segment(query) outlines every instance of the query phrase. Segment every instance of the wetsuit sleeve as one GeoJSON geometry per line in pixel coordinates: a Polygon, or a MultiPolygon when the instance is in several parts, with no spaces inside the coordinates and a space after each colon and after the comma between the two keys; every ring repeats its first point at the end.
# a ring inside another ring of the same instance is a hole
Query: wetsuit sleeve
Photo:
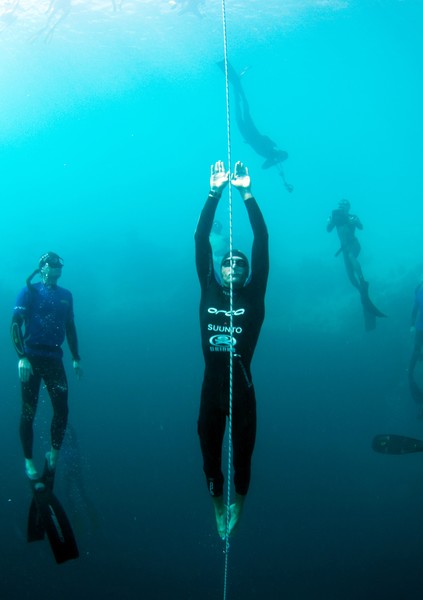
{"type": "Polygon", "coordinates": [[[269,270],[268,232],[262,213],[255,199],[250,197],[245,203],[253,232],[254,239],[252,249],[251,279],[250,284],[258,287],[264,295],[265,294],[269,270]]]}
{"type": "Polygon", "coordinates": [[[73,305],[73,299],[71,295],[69,314],[67,319],[65,328],[67,341],[73,360],[79,361],[80,359],[78,348],[78,340],[76,328],[74,320],[73,305]]]}
{"type": "Polygon", "coordinates": [[[204,287],[208,285],[213,275],[213,259],[212,248],[210,242],[210,235],[216,210],[221,196],[211,193],[208,197],[201,213],[197,226],[195,234],[195,241],[196,263],[197,272],[201,286],[204,287]]]}
{"type": "Polygon", "coordinates": [[[17,353],[19,358],[25,358],[24,343],[23,338],[22,327],[24,320],[21,314],[15,311],[12,318],[11,328],[11,332],[12,342],[17,353]]]}
{"type": "Polygon", "coordinates": [[[73,360],[79,361],[80,357],[78,351],[78,341],[76,328],[74,320],[70,319],[66,325],[66,336],[70,351],[72,355],[73,360]]]}
{"type": "Polygon", "coordinates": [[[11,334],[12,342],[19,358],[25,357],[23,328],[25,321],[25,317],[28,312],[29,303],[28,298],[28,292],[25,288],[19,295],[14,308],[11,326],[11,334]]]}

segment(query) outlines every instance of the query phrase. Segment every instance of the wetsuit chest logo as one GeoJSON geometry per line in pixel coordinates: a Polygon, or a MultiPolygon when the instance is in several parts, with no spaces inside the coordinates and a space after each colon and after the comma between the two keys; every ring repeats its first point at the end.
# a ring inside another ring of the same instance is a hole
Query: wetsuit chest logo
{"type": "Polygon", "coordinates": [[[232,348],[236,345],[237,341],[234,337],[227,335],[216,335],[209,338],[209,343],[211,344],[210,349],[211,352],[230,352],[232,348]]]}
{"type": "Polygon", "coordinates": [[[211,308],[208,308],[208,313],[218,315],[218,314],[222,314],[229,317],[232,313],[232,316],[240,316],[244,314],[246,309],[242,308],[235,310],[229,311],[231,310],[217,309],[213,307],[209,307],[211,308]]]}

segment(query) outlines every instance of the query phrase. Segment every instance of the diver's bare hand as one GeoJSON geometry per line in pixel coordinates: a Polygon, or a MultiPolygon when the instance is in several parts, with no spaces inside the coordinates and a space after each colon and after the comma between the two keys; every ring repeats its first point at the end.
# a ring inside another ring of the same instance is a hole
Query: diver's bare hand
{"type": "Polygon", "coordinates": [[[244,201],[252,197],[251,188],[251,180],[248,171],[248,169],[242,162],[238,161],[235,165],[234,172],[231,181],[232,185],[236,187],[239,191],[244,201]]]}
{"type": "Polygon", "coordinates": [[[213,165],[211,165],[210,188],[212,192],[216,193],[221,194],[224,189],[228,183],[229,179],[229,171],[226,171],[223,161],[218,161],[213,165]]]}

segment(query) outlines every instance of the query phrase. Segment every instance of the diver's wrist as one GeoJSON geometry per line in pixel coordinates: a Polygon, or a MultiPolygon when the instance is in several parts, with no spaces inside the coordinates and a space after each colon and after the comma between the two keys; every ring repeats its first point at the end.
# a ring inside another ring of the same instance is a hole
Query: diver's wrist
{"type": "Polygon", "coordinates": [[[253,194],[249,191],[247,192],[242,193],[242,197],[243,201],[245,201],[253,198],[253,194]]]}

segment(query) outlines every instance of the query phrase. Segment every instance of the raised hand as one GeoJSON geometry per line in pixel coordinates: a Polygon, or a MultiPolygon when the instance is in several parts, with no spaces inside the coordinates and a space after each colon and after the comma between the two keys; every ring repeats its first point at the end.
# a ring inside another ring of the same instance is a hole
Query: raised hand
{"type": "Polygon", "coordinates": [[[251,190],[251,180],[248,172],[248,168],[241,162],[239,161],[235,164],[234,171],[231,181],[231,184],[238,189],[240,193],[244,200],[252,197],[251,190]]]}
{"type": "Polygon", "coordinates": [[[233,173],[231,182],[235,187],[240,188],[251,188],[251,181],[250,177],[248,173],[248,168],[242,163],[239,160],[235,165],[234,169],[234,173],[233,173]]]}
{"type": "Polygon", "coordinates": [[[227,184],[229,180],[229,171],[227,172],[224,165],[223,161],[218,161],[213,165],[211,165],[210,188],[213,191],[218,192],[222,192],[224,188],[227,184]]]}

